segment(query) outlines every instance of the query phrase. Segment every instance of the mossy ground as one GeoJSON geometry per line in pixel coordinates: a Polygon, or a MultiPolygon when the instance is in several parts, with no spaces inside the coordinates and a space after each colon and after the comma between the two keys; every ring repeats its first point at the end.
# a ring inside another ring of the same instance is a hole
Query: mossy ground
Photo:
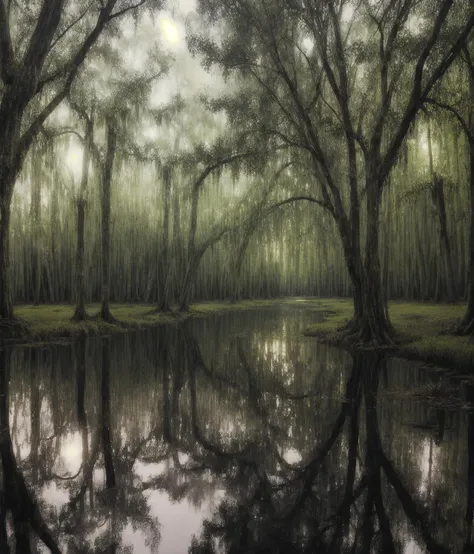
{"type": "MultiPolygon", "coordinates": [[[[247,300],[234,303],[222,301],[196,303],[191,306],[189,312],[184,314],[174,311],[170,313],[158,313],[150,304],[111,304],[112,314],[119,320],[119,325],[103,322],[97,317],[99,304],[88,305],[88,312],[91,318],[82,322],[72,322],[73,305],[25,305],[16,307],[15,314],[28,325],[29,334],[20,338],[20,342],[38,342],[73,338],[81,334],[107,334],[154,326],[196,317],[228,312],[262,308],[278,305],[303,305],[314,312],[322,320],[311,325],[305,333],[309,336],[317,336],[330,342],[337,341],[337,329],[352,316],[352,301],[348,299],[312,299],[293,298],[281,300],[247,300]]],[[[453,329],[464,313],[465,306],[461,305],[393,301],[389,305],[389,311],[397,336],[398,347],[394,354],[401,357],[421,360],[438,365],[460,369],[474,369],[474,340],[470,337],[455,336],[445,332],[453,329]]]]}
{"type": "Polygon", "coordinates": [[[82,334],[91,335],[96,334],[103,335],[135,329],[140,329],[183,320],[192,317],[202,316],[232,311],[245,310],[272,306],[278,302],[275,300],[257,300],[259,301],[223,302],[202,302],[191,305],[189,312],[183,313],[175,311],[164,313],[157,312],[154,306],[147,304],[111,304],[111,311],[114,317],[118,320],[118,324],[104,322],[98,316],[100,307],[98,303],[86,306],[89,318],[84,321],[78,322],[71,321],[75,308],[70,305],[23,305],[15,307],[15,316],[22,320],[27,326],[28,334],[15,338],[12,342],[44,342],[53,340],[74,338],[82,334]]]}
{"type": "MultiPolygon", "coordinates": [[[[438,365],[459,369],[474,369],[474,339],[470,337],[455,336],[451,333],[464,314],[465,306],[461,304],[444,304],[434,303],[393,301],[389,303],[389,311],[391,320],[396,332],[397,348],[394,353],[400,357],[420,360],[438,365]]],[[[331,342],[337,342],[338,334],[337,330],[352,316],[352,301],[344,299],[325,299],[320,301],[319,309],[324,312],[323,321],[315,323],[308,328],[306,332],[307,336],[317,336],[331,342]]]]}

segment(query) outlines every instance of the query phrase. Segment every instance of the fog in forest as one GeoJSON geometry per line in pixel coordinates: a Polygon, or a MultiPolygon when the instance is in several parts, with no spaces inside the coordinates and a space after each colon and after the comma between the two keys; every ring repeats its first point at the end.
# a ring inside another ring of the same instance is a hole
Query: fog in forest
{"type": "Polygon", "coordinates": [[[0,553],[195,553],[398,553],[474,553],[474,146],[474,0],[0,0],[0,553]]]}

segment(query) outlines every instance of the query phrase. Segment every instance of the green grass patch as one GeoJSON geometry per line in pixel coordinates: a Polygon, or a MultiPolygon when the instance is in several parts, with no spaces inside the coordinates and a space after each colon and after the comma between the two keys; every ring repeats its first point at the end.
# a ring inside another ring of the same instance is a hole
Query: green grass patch
{"type": "MultiPolygon", "coordinates": [[[[111,309],[119,324],[112,324],[101,321],[97,316],[100,308],[99,304],[88,305],[88,312],[91,318],[79,323],[71,321],[75,309],[70,305],[30,305],[18,306],[15,311],[16,315],[26,323],[29,329],[29,335],[20,337],[19,342],[45,342],[64,338],[69,339],[84,334],[88,335],[97,334],[103,335],[154,326],[184,320],[191,317],[200,317],[233,311],[241,311],[267,308],[272,306],[289,307],[303,306],[314,313],[319,320],[311,325],[304,333],[309,336],[317,336],[329,341],[334,340],[337,335],[337,331],[352,315],[352,301],[348,299],[322,299],[289,298],[265,300],[245,300],[234,303],[223,301],[194,303],[188,313],[158,313],[151,304],[112,304],[111,309]]],[[[398,344],[394,354],[406,358],[422,360],[433,364],[461,369],[474,369],[474,341],[469,337],[460,337],[449,334],[463,315],[465,307],[461,305],[393,301],[389,305],[390,316],[396,331],[398,344]]]]}
{"type": "MultiPolygon", "coordinates": [[[[192,305],[187,313],[181,313],[176,310],[166,313],[157,312],[155,306],[148,304],[111,304],[111,311],[114,317],[118,320],[118,324],[104,322],[98,316],[100,308],[99,303],[87,305],[87,311],[90,318],[81,322],[72,321],[74,310],[73,305],[23,305],[15,307],[15,315],[27,324],[28,334],[16,338],[11,342],[45,342],[64,338],[68,339],[83,335],[104,335],[136,329],[141,329],[183,320],[193,317],[199,317],[233,311],[239,311],[264,308],[273,306],[282,302],[275,300],[245,300],[233,303],[224,301],[208,302],[200,302],[192,305]]],[[[288,303],[292,303],[291,298],[288,303]]]]}
{"type": "MultiPolygon", "coordinates": [[[[460,369],[474,369],[474,340],[470,337],[461,337],[450,334],[464,314],[465,306],[461,305],[394,301],[389,303],[389,311],[391,320],[397,334],[398,348],[394,354],[399,356],[419,360],[438,365],[460,369]]],[[[332,310],[333,313],[328,313],[321,322],[314,323],[306,330],[305,335],[322,337],[328,340],[336,340],[338,335],[337,331],[352,315],[352,301],[336,300],[325,300],[321,302],[327,310],[332,310]]]]}

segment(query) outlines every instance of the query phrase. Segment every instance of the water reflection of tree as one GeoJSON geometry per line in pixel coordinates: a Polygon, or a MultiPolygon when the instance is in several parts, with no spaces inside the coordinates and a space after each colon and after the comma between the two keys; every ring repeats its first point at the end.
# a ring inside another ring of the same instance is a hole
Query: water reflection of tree
{"type": "MultiPolygon", "coordinates": [[[[229,452],[217,448],[199,434],[195,435],[203,447],[217,456],[231,457],[241,468],[240,474],[247,476],[240,491],[222,502],[212,519],[205,522],[201,538],[194,541],[190,551],[194,554],[215,552],[218,544],[227,552],[382,552],[386,553],[403,551],[402,538],[393,527],[384,502],[387,484],[392,488],[407,519],[428,552],[439,554],[451,552],[449,546],[444,546],[435,538],[421,505],[409,492],[393,464],[386,454],[381,442],[377,410],[377,397],[380,374],[384,371],[385,362],[380,355],[371,354],[354,354],[352,371],[346,385],[346,393],[339,413],[328,436],[308,463],[297,468],[282,465],[285,470],[274,474],[258,463],[258,456],[252,459],[242,453],[229,452]],[[338,503],[331,502],[325,478],[336,479],[340,478],[325,467],[324,462],[342,434],[346,435],[347,461],[343,490],[338,503]],[[364,398],[365,420],[365,434],[359,433],[361,399],[364,398]],[[364,447],[365,457],[361,458],[357,450],[364,447]]],[[[267,415],[262,403],[263,396],[251,374],[252,370],[240,346],[239,356],[248,376],[248,402],[263,422],[267,415]]],[[[194,354],[196,368],[205,365],[201,357],[194,354]]],[[[468,518],[472,518],[472,504],[468,501],[468,518]]]]}
{"type": "MultiPolygon", "coordinates": [[[[299,350],[289,322],[286,329],[291,335],[283,340],[278,328],[269,339],[256,323],[244,337],[232,332],[221,323],[216,334],[193,321],[189,326],[169,326],[142,334],[97,341],[78,342],[72,350],[63,349],[23,363],[15,372],[12,418],[13,436],[25,435],[14,430],[28,424],[27,441],[32,451],[25,457],[23,444],[17,445],[18,466],[30,486],[35,482],[32,459],[38,462],[35,491],[52,482],[69,496],[66,504],[58,508],[48,504],[46,497],[38,503],[52,534],[66,551],[90,553],[121,551],[125,526],[141,529],[150,543],[159,539],[158,522],[151,516],[149,491],[164,491],[174,503],[186,498],[197,507],[205,506],[220,490],[226,495],[191,547],[192,552],[214,552],[219,538],[228,552],[399,552],[406,543],[408,521],[411,535],[432,552],[447,552],[450,537],[436,529],[439,513],[425,507],[426,495],[418,492],[422,474],[416,466],[419,452],[412,449],[407,429],[401,425],[404,408],[399,404],[377,406],[379,390],[392,375],[378,355],[354,356],[348,368],[346,354],[305,343],[299,350]],[[64,438],[75,432],[81,447],[80,467],[73,473],[60,465],[64,438]],[[38,428],[37,410],[23,417],[16,404],[31,404],[48,415],[38,428]],[[28,362],[45,366],[33,376],[28,362]],[[138,468],[153,468],[145,479],[138,468]],[[77,363],[71,370],[72,353],[77,363]]],[[[445,497],[451,490],[433,474],[430,499],[445,497]]],[[[467,489],[461,484],[466,519],[472,521],[472,478],[467,489]]],[[[0,552],[5,531],[4,504],[0,493],[0,552]]],[[[472,440],[472,420],[468,432],[472,440]]]]}
{"type": "Polygon", "coordinates": [[[85,342],[80,347],[78,357],[77,410],[79,425],[82,430],[83,455],[82,464],[82,478],[70,491],[70,500],[63,510],[61,516],[62,529],[69,532],[68,548],[73,552],[110,553],[121,551],[124,547],[122,541],[123,531],[128,522],[145,534],[147,542],[153,552],[158,546],[160,537],[159,522],[150,515],[150,507],[144,495],[140,480],[134,471],[134,465],[147,441],[132,437],[126,444],[121,444],[121,438],[114,430],[110,388],[111,342],[107,337],[101,341],[101,358],[99,395],[100,403],[98,427],[94,443],[87,460],[87,417],[84,404],[85,342]],[[92,476],[97,468],[103,468],[104,482],[102,487],[92,476]],[[87,531],[92,532],[101,530],[92,545],[84,539],[87,531]],[[90,504],[88,513],[83,501],[88,489],[90,496],[90,504]]]}
{"type": "Polygon", "coordinates": [[[0,349],[0,448],[2,467],[2,485],[0,493],[0,513],[1,517],[0,526],[0,544],[2,548],[1,552],[10,553],[10,548],[7,540],[6,521],[7,513],[11,514],[14,532],[16,554],[28,554],[32,552],[31,533],[35,534],[53,554],[61,554],[57,543],[42,516],[33,493],[27,486],[23,475],[17,465],[10,432],[8,384],[9,384],[11,352],[9,349],[0,349]]]}

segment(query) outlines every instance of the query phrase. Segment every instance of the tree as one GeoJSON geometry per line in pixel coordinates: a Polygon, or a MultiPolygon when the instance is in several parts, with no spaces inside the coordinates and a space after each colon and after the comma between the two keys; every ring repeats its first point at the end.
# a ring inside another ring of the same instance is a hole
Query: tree
{"type": "MultiPolygon", "coordinates": [[[[458,334],[469,335],[474,333],[474,106],[474,60],[471,40],[466,42],[462,50],[458,65],[467,77],[467,95],[460,99],[444,88],[424,97],[423,100],[426,105],[450,114],[460,127],[467,140],[468,148],[468,170],[470,201],[470,220],[468,264],[469,268],[468,301],[465,315],[457,329],[458,334]],[[449,94],[450,100],[446,100],[449,94]]],[[[474,11],[474,2],[471,0],[470,5],[474,11]]]]}
{"type": "Polygon", "coordinates": [[[206,250],[231,230],[232,226],[227,225],[220,222],[214,227],[206,238],[197,246],[196,239],[198,220],[199,197],[207,177],[214,172],[219,172],[226,166],[238,164],[242,165],[245,161],[258,156],[258,152],[253,150],[246,151],[239,143],[239,139],[234,143],[227,144],[220,139],[210,148],[203,145],[198,145],[195,154],[196,159],[205,166],[191,185],[191,209],[187,251],[187,266],[179,302],[181,311],[187,311],[189,307],[190,293],[200,262],[206,250]]]}
{"type": "MultiPolygon", "coordinates": [[[[14,319],[9,280],[9,231],[12,197],[15,183],[27,153],[46,120],[66,97],[80,67],[106,27],[128,13],[133,13],[148,0],[139,0],[135,3],[125,0],[106,0],[97,12],[94,4],[83,2],[67,3],[63,0],[44,0],[35,17],[19,3],[0,1],[0,79],[2,84],[0,104],[0,219],[0,316],[3,321],[10,321],[14,319]],[[66,62],[58,51],[60,46],[67,54],[66,62]],[[25,47],[18,47],[25,36],[29,36],[25,47]]],[[[150,1],[149,5],[158,7],[159,3],[150,1]]]]}
{"type": "Polygon", "coordinates": [[[379,254],[379,220],[382,195],[406,137],[426,97],[459,55],[474,24],[474,11],[463,13],[461,24],[452,21],[453,1],[425,2],[386,0],[376,4],[363,0],[353,12],[349,1],[326,2],[263,0],[256,3],[248,0],[199,0],[199,9],[206,24],[217,24],[228,39],[219,43],[200,31],[191,36],[190,44],[194,51],[204,53],[206,65],[218,64],[229,74],[238,74],[254,87],[254,100],[245,97],[236,119],[296,150],[313,172],[314,189],[320,193],[318,201],[334,218],[340,236],[354,297],[354,317],[345,330],[350,340],[382,344],[392,343],[393,329],[384,307],[379,254]],[[409,24],[419,18],[420,33],[412,34],[409,24]],[[448,42],[444,39],[447,26],[454,27],[448,42]],[[361,214],[365,220],[365,244],[363,248],[361,214]]]}
{"type": "Polygon", "coordinates": [[[83,321],[87,316],[85,305],[85,219],[86,195],[89,178],[89,171],[91,152],[94,141],[94,116],[93,111],[89,114],[87,110],[83,109],[77,104],[73,103],[72,107],[76,111],[83,121],[85,129],[81,175],[80,187],[78,192],[76,201],[77,219],[77,232],[76,263],[75,267],[76,277],[75,289],[76,301],[75,311],[72,319],[75,321],[83,321]]]}

